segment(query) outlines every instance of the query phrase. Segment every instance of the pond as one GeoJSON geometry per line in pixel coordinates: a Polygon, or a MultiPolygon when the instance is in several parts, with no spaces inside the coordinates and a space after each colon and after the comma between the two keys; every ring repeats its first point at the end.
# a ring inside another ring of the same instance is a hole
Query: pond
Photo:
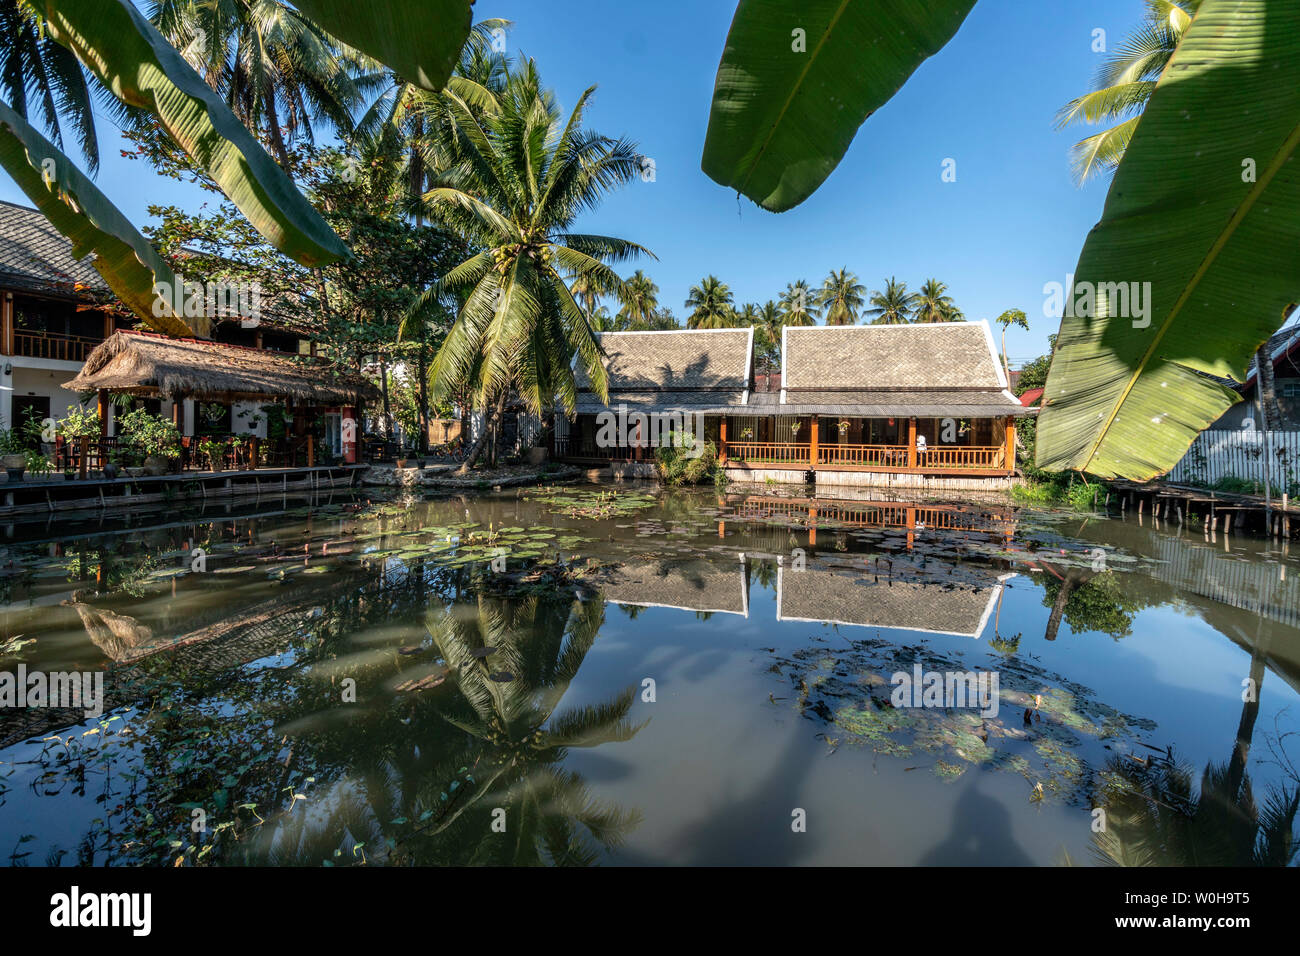
{"type": "Polygon", "coordinates": [[[0,860],[9,865],[851,864],[1286,863],[1300,777],[1300,567],[1287,546],[1117,518],[1025,510],[1000,501],[905,501],[764,487],[713,492],[582,485],[498,491],[423,500],[344,498],[279,502],[252,515],[223,510],[100,523],[10,526],[0,548],[0,710],[0,860]],[[82,700],[54,699],[56,675],[86,675],[82,700]]]}

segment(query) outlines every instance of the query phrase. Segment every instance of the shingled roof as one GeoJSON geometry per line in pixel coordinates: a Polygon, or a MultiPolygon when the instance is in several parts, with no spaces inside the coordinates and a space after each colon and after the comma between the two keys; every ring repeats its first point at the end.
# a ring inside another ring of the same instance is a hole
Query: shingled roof
{"type": "Polygon", "coordinates": [[[744,405],[752,378],[752,328],[639,332],[607,332],[600,335],[609,390],[609,407],[602,403],[580,365],[577,376],[579,392],[577,412],[594,413],[623,404],[645,410],[664,411],[674,409],[726,412],[744,405]]]}
{"type": "Polygon", "coordinates": [[[108,295],[108,286],[90,263],[91,257],[78,260],[73,255],[71,242],[59,232],[40,211],[0,200],[0,287],[77,298],[84,297],[84,289],[108,295]]]}
{"type": "Polygon", "coordinates": [[[183,397],[226,402],[291,398],[309,405],[346,405],[377,397],[378,391],[360,375],[320,361],[269,351],[191,339],[176,339],[156,334],[119,331],[92,350],[78,376],[62,386],[75,393],[100,390],[147,396],[183,397]]]}
{"type": "Polygon", "coordinates": [[[991,578],[987,587],[970,584],[945,585],[912,581],[859,583],[859,575],[812,568],[788,572],[783,566],[778,568],[777,591],[777,618],[786,621],[810,621],[973,637],[979,638],[1002,589],[1002,578],[991,578]]]}
{"type": "Polygon", "coordinates": [[[890,325],[785,327],[783,337],[783,366],[780,398],[761,396],[765,412],[788,414],[943,417],[947,416],[986,417],[1027,413],[1025,407],[1011,394],[986,321],[976,322],[890,325]]]}

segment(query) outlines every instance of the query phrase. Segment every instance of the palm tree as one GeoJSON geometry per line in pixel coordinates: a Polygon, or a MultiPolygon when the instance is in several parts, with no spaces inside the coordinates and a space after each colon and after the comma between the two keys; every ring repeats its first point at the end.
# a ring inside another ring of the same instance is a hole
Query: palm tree
{"type": "Polygon", "coordinates": [[[243,124],[266,144],[281,166],[289,166],[289,148],[297,141],[314,141],[314,123],[323,121],[345,135],[352,130],[352,116],[361,103],[362,93],[354,79],[367,59],[332,37],[315,23],[281,0],[154,0],[150,14],[156,26],[209,85],[223,95],[228,106],[243,124]]]}
{"type": "Polygon", "coordinates": [[[872,292],[869,301],[871,307],[867,309],[865,314],[872,316],[871,324],[904,324],[910,322],[919,296],[914,293],[910,293],[905,282],[901,282],[891,276],[886,282],[885,289],[872,292]]]}
{"type": "Polygon", "coordinates": [[[652,321],[658,308],[658,286],[639,268],[635,273],[624,282],[625,296],[618,314],[619,318],[629,329],[641,327],[652,321]]]}
{"type": "Polygon", "coordinates": [[[708,329],[727,328],[735,325],[735,315],[733,307],[733,295],[729,287],[715,276],[709,275],[704,278],[699,285],[691,287],[684,307],[691,311],[687,318],[687,327],[691,329],[708,329]]]}
{"type": "Polygon", "coordinates": [[[1029,326],[1027,317],[1023,310],[1013,309],[1005,311],[994,320],[1001,326],[1001,348],[1004,367],[1008,382],[1010,382],[1010,372],[1007,358],[1005,340],[1007,328],[1012,325],[1028,330],[1029,326]]]}
{"type": "Polygon", "coordinates": [[[1078,123],[1095,124],[1123,120],[1116,125],[1076,143],[1071,150],[1072,174],[1077,184],[1082,185],[1092,176],[1113,170],[1121,159],[1159,77],[1170,60],[1199,6],[1201,0],[1145,0],[1144,23],[1108,57],[1099,71],[1092,91],[1072,100],[1058,111],[1055,124],[1057,129],[1078,123]]]}
{"type": "Polygon", "coordinates": [[[602,298],[611,290],[603,282],[602,278],[592,273],[576,273],[571,279],[569,284],[570,292],[588,316],[595,316],[599,309],[603,308],[600,303],[602,298]]]}
{"type": "MultiPolygon", "coordinates": [[[[442,91],[433,92],[410,82],[378,64],[366,60],[369,72],[357,78],[358,87],[375,98],[355,126],[358,140],[382,140],[402,161],[407,183],[407,195],[418,224],[424,212],[418,200],[427,186],[430,173],[450,166],[456,120],[442,91]]],[[[504,88],[508,64],[506,56],[492,48],[495,36],[511,27],[511,21],[493,18],[474,23],[446,88],[462,100],[476,117],[497,109],[496,97],[504,88]]]]}
{"type": "Polygon", "coordinates": [[[751,323],[755,327],[754,346],[756,356],[765,371],[770,372],[779,367],[780,361],[782,330],[786,323],[781,310],[775,302],[769,300],[759,309],[751,323]]]}
{"type": "Polygon", "coordinates": [[[801,279],[793,283],[788,283],[785,291],[781,293],[779,299],[784,325],[799,326],[810,326],[816,324],[819,310],[815,301],[815,294],[810,290],[807,282],[801,279]]]}
{"type": "Polygon", "coordinates": [[[833,270],[829,273],[817,295],[818,305],[825,310],[826,325],[844,325],[856,323],[859,310],[865,302],[866,288],[858,281],[858,277],[845,268],[838,271],[833,270]]]}
{"type": "MultiPolygon", "coordinates": [[[[54,145],[64,150],[64,128],[75,137],[91,173],[97,172],[99,163],[98,143],[92,109],[91,89],[81,65],[71,50],[50,38],[41,27],[32,9],[14,0],[0,0],[0,97],[23,118],[31,120],[30,111],[38,109],[44,127],[54,145]]],[[[100,84],[93,87],[106,102],[111,99],[100,84]]]]}
{"type": "Polygon", "coordinates": [[[649,251],[628,240],[568,231],[578,216],[594,208],[609,189],[631,181],[639,169],[635,145],[583,130],[581,122],[595,87],[586,90],[563,125],[553,94],[543,89],[535,63],[529,59],[508,79],[497,110],[477,118],[455,93],[445,94],[457,122],[452,166],[438,176],[424,198],[429,214],[480,251],[450,271],[414,305],[417,313],[449,290],[463,295],[458,316],[429,371],[437,398],[465,387],[485,414],[484,424],[461,470],[467,469],[480,457],[489,431],[497,431],[512,388],[532,414],[542,417],[558,401],[572,414],[577,393],[573,362],[575,355],[602,398],[608,390],[600,348],[586,315],[567,286],[564,276],[589,276],[622,296],[624,283],[609,265],[649,251]]]}
{"type": "Polygon", "coordinates": [[[955,305],[954,301],[948,294],[946,284],[932,278],[924,283],[915,297],[914,306],[914,321],[920,323],[956,322],[964,320],[964,315],[955,305]]]}

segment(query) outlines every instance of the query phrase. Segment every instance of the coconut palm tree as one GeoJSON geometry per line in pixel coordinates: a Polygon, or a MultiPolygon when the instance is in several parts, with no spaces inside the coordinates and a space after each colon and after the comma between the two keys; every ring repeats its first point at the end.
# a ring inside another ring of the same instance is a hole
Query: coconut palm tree
{"type": "Polygon", "coordinates": [[[460,311],[429,371],[436,398],[466,388],[487,417],[462,469],[470,467],[481,454],[489,431],[498,430],[508,396],[513,389],[531,413],[540,417],[558,401],[571,414],[576,402],[575,355],[598,394],[607,395],[606,375],[591,325],[564,278],[588,275],[623,297],[624,283],[610,265],[649,251],[624,239],[569,231],[578,216],[595,208],[608,190],[631,181],[640,168],[634,144],[585,131],[581,124],[594,87],[585,90],[564,124],[552,93],[543,89],[535,62],[527,60],[508,79],[497,110],[478,118],[454,92],[445,94],[457,123],[452,164],[423,196],[428,215],[481,250],[447,273],[412,309],[416,314],[449,291],[462,295],[460,311]]]}
{"type": "Polygon", "coordinates": [[[222,94],[234,115],[265,144],[282,167],[289,164],[289,148],[297,141],[313,142],[317,123],[323,122],[346,135],[353,129],[352,117],[362,103],[362,91],[354,79],[368,60],[281,0],[154,0],[149,15],[160,31],[212,88],[222,94]]]}
{"type": "Polygon", "coordinates": [[[784,325],[799,326],[810,326],[816,324],[819,310],[815,300],[815,293],[810,290],[807,282],[801,279],[793,283],[788,283],[785,291],[780,294],[779,301],[784,325]]]}
{"type": "Polygon", "coordinates": [[[829,273],[817,295],[818,305],[825,311],[826,325],[844,325],[856,323],[859,311],[865,301],[866,289],[858,280],[857,276],[845,268],[837,271],[833,270],[829,273]]]}
{"type": "Polygon", "coordinates": [[[870,324],[904,324],[910,322],[918,297],[915,293],[908,292],[906,284],[891,276],[886,282],[884,290],[873,291],[869,299],[870,307],[865,310],[865,314],[873,317],[870,324]]]}
{"type": "Polygon", "coordinates": [[[1056,128],[1083,123],[1092,125],[1120,120],[1116,125],[1076,143],[1071,150],[1072,175],[1079,186],[1092,177],[1113,170],[1121,159],[1159,77],[1170,60],[1199,6],[1200,0],[1146,0],[1143,24],[1108,56],[1097,74],[1092,91],[1070,101],[1056,114],[1056,128]]]}
{"type": "Polygon", "coordinates": [[[914,321],[920,323],[956,322],[964,320],[964,315],[956,306],[951,296],[947,294],[948,286],[936,279],[930,278],[922,286],[914,299],[914,321]]]}
{"type": "Polygon", "coordinates": [[[756,359],[765,372],[770,372],[779,367],[780,359],[782,332],[785,322],[783,314],[776,302],[770,300],[758,309],[750,324],[755,328],[754,345],[756,359]]]}
{"type": "MultiPolygon", "coordinates": [[[[365,66],[374,68],[357,79],[357,86],[374,99],[356,124],[357,139],[380,139],[402,158],[408,193],[418,223],[423,212],[418,199],[428,185],[429,172],[450,166],[456,120],[443,93],[429,91],[368,60],[365,66]]],[[[508,66],[507,57],[494,48],[495,39],[511,27],[511,21],[491,17],[473,25],[447,86],[477,117],[496,109],[496,96],[504,89],[508,66]]]]}
{"type": "Polygon", "coordinates": [[[729,287],[715,276],[709,275],[704,278],[699,285],[691,287],[685,302],[685,308],[691,311],[687,318],[687,327],[691,329],[712,329],[733,327],[735,323],[735,314],[733,306],[733,295],[729,287]]]}
{"type": "Polygon", "coordinates": [[[570,292],[588,316],[593,316],[602,308],[601,299],[610,291],[608,287],[604,285],[601,278],[591,273],[574,274],[569,283],[570,292]]]}
{"type": "MultiPolygon", "coordinates": [[[[99,164],[98,143],[92,109],[92,89],[80,64],[71,50],[50,38],[41,27],[33,10],[15,0],[0,0],[0,97],[19,115],[30,120],[30,113],[38,111],[45,130],[54,144],[64,150],[64,130],[76,139],[90,172],[97,172],[99,164]]],[[[104,102],[117,102],[98,83],[93,88],[104,102]]]]}
{"type": "Polygon", "coordinates": [[[653,320],[658,308],[658,286],[643,271],[638,269],[625,282],[625,296],[617,316],[629,329],[642,327],[653,320]]]}

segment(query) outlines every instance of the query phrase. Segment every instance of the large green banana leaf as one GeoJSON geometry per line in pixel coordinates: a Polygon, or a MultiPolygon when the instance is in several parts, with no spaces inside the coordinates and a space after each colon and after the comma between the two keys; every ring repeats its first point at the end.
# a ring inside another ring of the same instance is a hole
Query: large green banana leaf
{"type": "Polygon", "coordinates": [[[77,57],[125,103],[148,109],[186,152],[200,162],[228,197],[271,244],[303,265],[319,266],[350,255],[346,247],[275,162],[221,100],[129,0],[35,0],[46,14],[46,26],[55,40],[73,50],[77,57]]]}
{"type": "Polygon", "coordinates": [[[332,35],[385,64],[404,79],[431,91],[440,90],[446,83],[460,55],[471,26],[471,0],[364,0],[296,0],[295,6],[332,35]]]}
{"type": "Polygon", "coordinates": [[[838,165],[862,123],[897,91],[922,62],[943,47],[956,32],[975,3],[970,0],[741,0],[731,26],[717,74],[702,164],[704,172],[720,184],[733,187],[765,209],[778,212],[792,208],[810,196],[838,165]]]}
{"type": "Polygon", "coordinates": [[[27,121],[5,104],[0,102],[0,164],[57,230],[73,242],[73,253],[78,259],[93,253],[92,264],[119,298],[156,330],[178,336],[208,335],[207,319],[197,318],[193,329],[173,313],[167,297],[155,297],[153,289],[157,282],[175,290],[176,277],[146,239],[76,166],[27,121]],[[155,315],[155,301],[164,314],[155,315]]]}
{"type": "Polygon", "coordinates": [[[1075,271],[1076,300],[1098,286],[1097,305],[1063,317],[1037,432],[1037,462],[1042,467],[1145,480],[1171,469],[1197,435],[1239,398],[1234,391],[1206,376],[1245,377],[1252,354],[1282,322],[1283,310],[1300,293],[1300,164],[1294,156],[1300,140],[1300,3],[1269,0],[1205,0],[1152,95],[1110,189],[1101,219],[1088,237],[1075,271]],[[1133,288],[1144,294],[1143,315],[1132,305],[1133,288]],[[1131,298],[1125,310],[1122,290],[1131,298]]]}

